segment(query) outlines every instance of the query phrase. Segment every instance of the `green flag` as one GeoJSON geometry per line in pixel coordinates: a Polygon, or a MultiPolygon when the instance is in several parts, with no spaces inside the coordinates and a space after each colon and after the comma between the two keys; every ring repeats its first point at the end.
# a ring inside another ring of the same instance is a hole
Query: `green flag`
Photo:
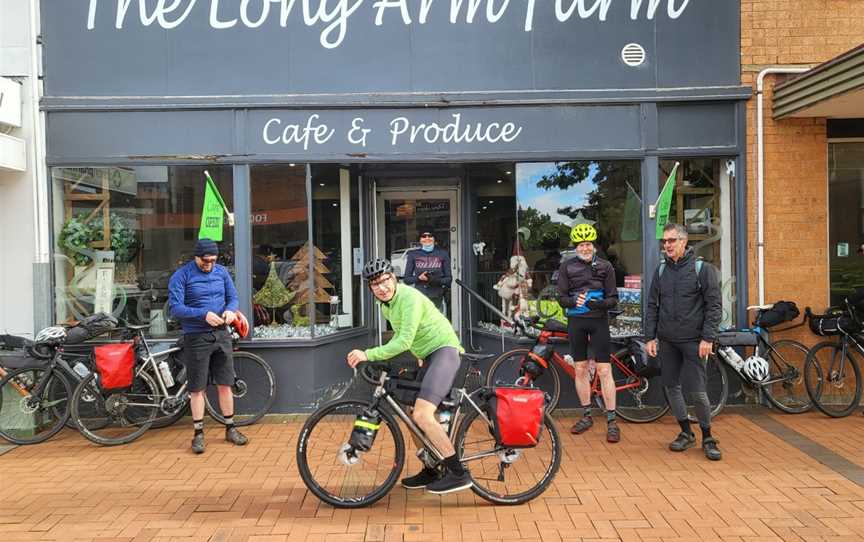
{"type": "Polygon", "coordinates": [[[198,237],[199,239],[208,238],[218,242],[223,240],[223,213],[229,214],[229,224],[232,218],[223,199],[209,173],[205,170],[205,194],[198,237]]]}
{"type": "Polygon", "coordinates": [[[663,235],[663,230],[668,221],[676,179],[677,171],[679,164],[677,161],[668,177],[663,189],[658,199],[658,203],[656,213],[656,238],[661,239],[663,235]]]}
{"type": "Polygon", "coordinates": [[[622,241],[636,241],[641,239],[641,200],[639,196],[627,181],[627,186],[628,192],[626,197],[621,236],[622,241]]]}

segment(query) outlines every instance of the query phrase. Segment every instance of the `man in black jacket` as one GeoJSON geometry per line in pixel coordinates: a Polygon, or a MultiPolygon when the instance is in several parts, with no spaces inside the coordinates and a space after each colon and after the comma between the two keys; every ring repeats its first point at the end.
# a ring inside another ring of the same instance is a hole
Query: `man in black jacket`
{"type": "Polygon", "coordinates": [[[420,240],[421,248],[409,251],[406,256],[406,263],[403,280],[404,283],[411,285],[426,295],[442,313],[445,312],[443,301],[452,279],[449,254],[443,249],[435,246],[435,236],[429,230],[421,233],[420,240]]]}
{"type": "Polygon", "coordinates": [[[670,222],[664,229],[662,243],[665,259],[654,273],[647,302],[646,325],[647,353],[654,358],[659,353],[663,383],[666,388],[671,408],[681,427],[681,433],[669,446],[672,451],[681,452],[695,445],[695,436],[691,430],[682,389],[682,382],[695,406],[696,413],[702,433],[702,447],[707,458],[713,460],[722,459],[717,440],[711,436],[710,406],[707,394],[707,364],[722,316],[721,294],[716,270],[712,265],[698,260],[692,249],[687,247],[688,236],[685,227],[670,222]]]}

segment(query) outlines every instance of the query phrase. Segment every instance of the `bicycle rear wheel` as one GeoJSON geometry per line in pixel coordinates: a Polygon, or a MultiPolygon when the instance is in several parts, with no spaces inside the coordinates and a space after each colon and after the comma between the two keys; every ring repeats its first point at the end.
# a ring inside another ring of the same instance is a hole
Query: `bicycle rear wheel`
{"type": "Polygon", "coordinates": [[[844,354],[843,345],[833,342],[824,342],[816,345],[808,353],[804,373],[807,391],[816,407],[825,414],[832,417],[846,417],[858,407],[862,391],[861,373],[859,365],[852,355],[852,350],[847,347],[844,354]]]}
{"type": "Polygon", "coordinates": [[[557,370],[554,366],[554,362],[550,362],[548,366],[538,378],[531,379],[527,377],[522,369],[530,350],[526,349],[514,349],[503,353],[493,361],[489,368],[486,381],[488,387],[499,385],[516,385],[534,387],[541,389],[550,396],[550,400],[546,407],[547,412],[552,412],[556,408],[560,398],[560,378],[557,370]]]}
{"type": "Polygon", "coordinates": [[[148,374],[142,372],[134,377],[131,387],[127,389],[103,391],[98,385],[93,373],[80,383],[73,394],[72,405],[72,415],[81,433],[88,439],[95,443],[107,446],[124,444],[134,441],[149,429],[158,413],[161,397],[153,380],[148,374]]]}
{"type": "Polygon", "coordinates": [[[296,454],[298,469],[304,483],[318,498],[335,507],[342,508],[357,508],[371,505],[386,495],[396,483],[404,465],[405,457],[405,445],[401,430],[394,416],[386,410],[379,410],[381,422],[371,449],[366,452],[346,450],[356,417],[370,407],[370,402],[354,400],[340,400],[323,406],[306,421],[298,439],[296,454]]]}
{"type": "Polygon", "coordinates": [[[773,343],[768,352],[770,367],[768,381],[772,383],[761,386],[767,400],[782,411],[793,414],[806,412],[812,408],[813,403],[807,392],[804,380],[804,371],[808,350],[805,346],[795,340],[781,340],[773,343]]]}
{"type": "MultiPolygon", "coordinates": [[[[238,426],[250,425],[260,420],[270,409],[275,399],[275,375],[267,362],[257,355],[247,352],[234,352],[233,357],[235,380],[232,390],[234,409],[234,423],[238,426]]],[[[207,411],[218,422],[225,423],[218,397],[218,387],[214,384],[209,384],[206,391],[205,400],[207,411]]]]}
{"type": "Polygon", "coordinates": [[[45,368],[21,368],[10,372],[0,380],[0,436],[13,443],[21,445],[39,443],[50,438],[61,430],[69,418],[69,401],[72,394],[71,385],[56,369],[49,374],[45,368]],[[42,387],[38,394],[33,394],[41,383],[42,387]]]}
{"type": "Polygon", "coordinates": [[[544,425],[538,446],[532,448],[510,449],[496,444],[491,423],[472,407],[460,423],[455,441],[456,452],[468,470],[473,482],[472,491],[484,499],[495,504],[517,505],[530,501],[544,492],[552,482],[560,467],[561,455],[559,435],[552,419],[548,412],[544,414],[544,425]]]}
{"type": "Polygon", "coordinates": [[[654,421],[660,418],[668,412],[669,407],[660,376],[642,377],[635,374],[630,368],[636,365],[628,362],[628,357],[633,355],[627,350],[623,350],[614,354],[611,366],[616,388],[616,413],[623,419],[632,423],[646,423],[654,421]],[[620,361],[622,365],[616,364],[616,359],[620,361]]]}

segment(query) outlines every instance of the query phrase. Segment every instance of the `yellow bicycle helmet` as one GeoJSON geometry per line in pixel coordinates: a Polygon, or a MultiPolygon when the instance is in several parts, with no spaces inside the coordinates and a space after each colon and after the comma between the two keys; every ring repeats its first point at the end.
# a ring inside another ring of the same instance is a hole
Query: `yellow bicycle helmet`
{"type": "Polygon", "coordinates": [[[596,241],[598,236],[595,228],[592,225],[585,223],[574,225],[570,233],[570,238],[573,244],[577,245],[583,242],[592,242],[596,241]]]}

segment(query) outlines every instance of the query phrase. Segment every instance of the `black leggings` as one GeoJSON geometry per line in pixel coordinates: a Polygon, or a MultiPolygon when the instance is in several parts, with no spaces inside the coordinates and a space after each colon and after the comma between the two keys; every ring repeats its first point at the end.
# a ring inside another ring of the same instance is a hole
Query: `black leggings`
{"type": "Polygon", "coordinates": [[[571,349],[571,355],[576,362],[592,359],[600,363],[608,363],[610,359],[610,333],[608,317],[568,317],[568,332],[571,349]]]}

